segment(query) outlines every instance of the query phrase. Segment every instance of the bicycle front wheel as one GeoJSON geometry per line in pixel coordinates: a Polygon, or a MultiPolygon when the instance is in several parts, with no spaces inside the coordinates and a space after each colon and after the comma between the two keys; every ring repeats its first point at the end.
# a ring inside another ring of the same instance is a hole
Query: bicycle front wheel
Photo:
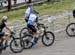
{"type": "Polygon", "coordinates": [[[53,33],[49,31],[47,31],[42,37],[42,43],[46,46],[50,46],[54,43],[55,37],[53,33]]]}
{"type": "Polygon", "coordinates": [[[23,48],[25,49],[30,49],[32,46],[31,40],[33,39],[32,35],[26,35],[21,39],[24,41],[24,45],[20,44],[25,47],[23,48]]]}
{"type": "Polygon", "coordinates": [[[28,33],[28,29],[25,27],[22,29],[21,30],[19,34],[21,38],[27,34],[28,33]]]}
{"type": "Polygon", "coordinates": [[[23,51],[23,45],[22,47],[21,42],[23,44],[24,43],[21,39],[17,38],[15,40],[13,39],[10,43],[10,47],[11,51],[15,53],[19,53],[23,51]]]}
{"type": "Polygon", "coordinates": [[[67,35],[69,35],[71,37],[75,36],[75,23],[71,23],[66,27],[66,31],[67,35]]]}

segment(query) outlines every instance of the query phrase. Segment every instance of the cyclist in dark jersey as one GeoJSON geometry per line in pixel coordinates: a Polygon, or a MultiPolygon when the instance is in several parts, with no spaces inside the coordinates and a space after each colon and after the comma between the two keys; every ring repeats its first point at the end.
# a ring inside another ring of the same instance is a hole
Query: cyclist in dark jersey
{"type": "Polygon", "coordinates": [[[7,19],[7,16],[3,16],[1,21],[0,24],[0,47],[5,39],[6,44],[5,42],[6,46],[7,45],[7,41],[8,41],[6,37],[4,40],[4,36],[5,36],[9,35],[4,32],[2,32],[4,28],[5,28],[11,32],[11,30],[7,27],[5,23],[6,23],[7,19]]]}
{"type": "Polygon", "coordinates": [[[75,19],[75,9],[73,9],[73,16],[75,19]]]}
{"type": "Polygon", "coordinates": [[[72,5],[73,10],[72,14],[73,12],[73,16],[75,19],[75,1],[72,5]]]}

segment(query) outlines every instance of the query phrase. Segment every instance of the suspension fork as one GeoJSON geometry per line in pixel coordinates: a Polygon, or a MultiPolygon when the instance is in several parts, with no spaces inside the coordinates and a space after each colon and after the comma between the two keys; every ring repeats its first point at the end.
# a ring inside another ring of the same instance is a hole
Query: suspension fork
{"type": "Polygon", "coordinates": [[[47,40],[48,39],[50,38],[48,37],[46,31],[46,27],[44,27],[44,34],[47,40]]]}
{"type": "Polygon", "coordinates": [[[16,38],[14,36],[10,36],[13,38],[15,45],[15,46],[19,46],[18,45],[16,41],[16,38]]]}
{"type": "Polygon", "coordinates": [[[46,28],[44,26],[44,36],[45,34],[47,38],[46,32],[46,28]]]}

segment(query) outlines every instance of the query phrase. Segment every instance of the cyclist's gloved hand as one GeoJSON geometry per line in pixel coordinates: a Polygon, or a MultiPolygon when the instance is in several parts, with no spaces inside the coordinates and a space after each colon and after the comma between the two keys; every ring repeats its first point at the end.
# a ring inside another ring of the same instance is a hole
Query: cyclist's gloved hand
{"type": "Polygon", "coordinates": [[[12,30],[11,34],[15,34],[12,30]]]}
{"type": "Polygon", "coordinates": [[[38,22],[38,18],[37,16],[35,22],[37,23],[38,22]]]}

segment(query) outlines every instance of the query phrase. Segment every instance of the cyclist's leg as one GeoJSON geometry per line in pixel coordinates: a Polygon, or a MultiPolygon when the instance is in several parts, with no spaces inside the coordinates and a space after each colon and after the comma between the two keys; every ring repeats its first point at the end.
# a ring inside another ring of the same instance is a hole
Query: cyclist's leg
{"type": "Polygon", "coordinates": [[[5,41],[5,45],[7,45],[7,43],[10,38],[10,33],[6,32],[5,33],[4,39],[5,41]]]}
{"type": "Polygon", "coordinates": [[[4,39],[1,37],[0,40],[0,46],[4,45],[3,44],[4,39]]]}
{"type": "Polygon", "coordinates": [[[31,27],[30,27],[33,33],[34,33],[33,36],[33,42],[34,40],[37,44],[38,37],[37,28],[36,30],[35,26],[31,25],[31,27]]]}
{"type": "Polygon", "coordinates": [[[4,32],[0,32],[0,46],[4,45],[3,44],[4,38],[3,37],[5,33],[4,32]]]}

